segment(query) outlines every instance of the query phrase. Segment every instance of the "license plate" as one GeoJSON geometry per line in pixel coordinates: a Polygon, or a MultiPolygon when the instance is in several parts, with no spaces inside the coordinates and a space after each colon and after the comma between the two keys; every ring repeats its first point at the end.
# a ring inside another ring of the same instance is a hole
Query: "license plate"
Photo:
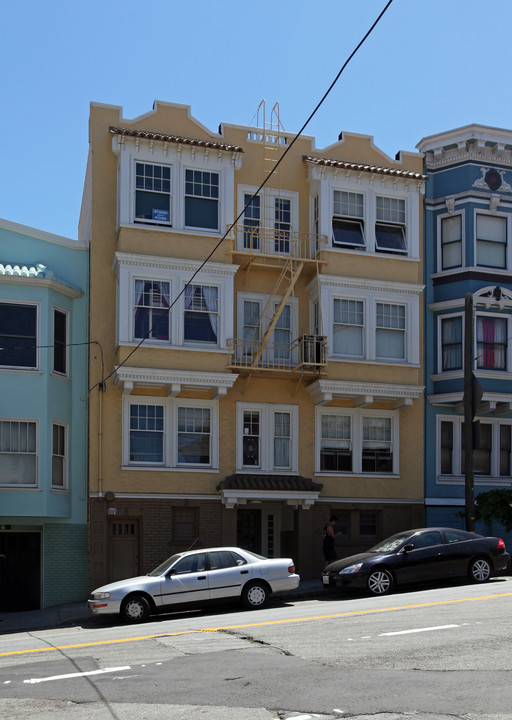
{"type": "Polygon", "coordinates": [[[328,575],[324,575],[322,579],[323,579],[323,583],[324,585],[328,585],[329,583],[329,577],[328,575]]]}

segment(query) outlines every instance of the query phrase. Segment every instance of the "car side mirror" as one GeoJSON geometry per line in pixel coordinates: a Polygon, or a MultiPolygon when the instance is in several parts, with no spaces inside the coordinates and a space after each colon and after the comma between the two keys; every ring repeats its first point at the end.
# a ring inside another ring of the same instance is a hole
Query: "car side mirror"
{"type": "Polygon", "coordinates": [[[412,544],[408,544],[403,547],[403,551],[406,552],[410,551],[414,549],[414,545],[412,544]]]}

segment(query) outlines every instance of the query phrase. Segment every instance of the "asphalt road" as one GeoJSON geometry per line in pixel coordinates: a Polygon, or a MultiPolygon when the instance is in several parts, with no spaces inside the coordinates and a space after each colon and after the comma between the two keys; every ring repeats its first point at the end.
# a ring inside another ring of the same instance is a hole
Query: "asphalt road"
{"type": "Polygon", "coordinates": [[[0,717],[6,720],[31,717],[74,720],[139,719],[263,720],[350,717],[393,720],[406,717],[425,719],[503,720],[512,718],[512,578],[499,578],[483,586],[463,585],[425,589],[378,598],[332,596],[290,603],[276,602],[266,609],[254,612],[181,613],[132,627],[96,618],[83,627],[7,635],[0,638],[0,717]]]}

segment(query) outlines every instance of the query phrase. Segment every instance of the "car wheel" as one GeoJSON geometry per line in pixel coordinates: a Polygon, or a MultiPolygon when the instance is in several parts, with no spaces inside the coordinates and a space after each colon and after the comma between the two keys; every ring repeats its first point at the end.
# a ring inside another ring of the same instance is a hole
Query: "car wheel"
{"type": "Polygon", "coordinates": [[[483,558],[477,558],[470,563],[469,568],[469,576],[472,581],[476,583],[483,583],[487,581],[491,576],[492,569],[490,563],[487,559],[482,557],[483,558]]]}
{"type": "Polygon", "coordinates": [[[268,585],[258,581],[247,584],[243,589],[242,596],[243,605],[250,609],[255,609],[263,607],[267,602],[269,595],[268,585]]]}
{"type": "Polygon", "coordinates": [[[370,592],[375,595],[383,595],[389,593],[393,589],[394,581],[393,577],[389,571],[385,569],[376,569],[369,575],[367,583],[370,592]]]}
{"type": "Polygon", "coordinates": [[[150,612],[150,607],[147,599],[142,595],[132,595],[123,601],[120,613],[123,620],[129,623],[138,623],[148,619],[150,612]]]}

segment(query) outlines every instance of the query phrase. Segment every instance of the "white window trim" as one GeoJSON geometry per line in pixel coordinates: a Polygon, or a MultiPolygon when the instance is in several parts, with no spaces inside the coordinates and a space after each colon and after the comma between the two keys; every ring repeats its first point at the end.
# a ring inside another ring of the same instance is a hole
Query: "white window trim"
{"type": "Polygon", "coordinates": [[[61,307],[54,305],[52,313],[52,335],[53,345],[55,342],[54,331],[55,313],[59,312],[65,315],[66,325],[66,339],[65,354],[66,372],[63,373],[54,369],[54,363],[55,365],[54,345],[52,349],[52,362],[51,373],[58,377],[65,377],[67,378],[71,376],[70,367],[70,355],[69,351],[70,341],[70,315],[69,311],[61,307]]]}
{"type": "Polygon", "coordinates": [[[462,210],[456,212],[439,214],[436,218],[437,226],[437,272],[442,273],[449,273],[460,270],[466,266],[466,231],[465,227],[466,221],[466,213],[462,210]],[[442,220],[456,216],[461,216],[461,265],[450,268],[443,269],[442,262],[442,220]]]}
{"type": "Polygon", "coordinates": [[[454,313],[450,313],[439,315],[437,317],[437,372],[444,377],[449,376],[458,375],[463,372],[463,368],[455,370],[443,370],[443,353],[442,330],[442,320],[452,319],[456,317],[461,317],[462,333],[461,339],[462,347],[462,363],[463,361],[465,329],[464,320],[464,312],[456,312],[454,313]]]}
{"type": "MultiPolygon", "coordinates": [[[[437,414],[436,419],[436,480],[438,484],[453,484],[457,485],[464,484],[465,478],[461,473],[462,461],[462,429],[464,418],[460,416],[437,414]],[[450,476],[441,474],[441,422],[449,422],[453,424],[453,433],[452,464],[453,472],[450,476]]],[[[502,485],[511,486],[512,476],[500,476],[499,434],[498,430],[502,424],[512,426],[512,419],[496,418],[474,418],[480,420],[481,424],[488,424],[492,426],[491,467],[491,472],[490,476],[475,474],[475,485],[502,485]]]]}
{"type": "MultiPolygon", "coordinates": [[[[40,351],[39,347],[41,335],[41,302],[30,302],[7,298],[2,298],[0,301],[1,304],[6,304],[28,306],[36,308],[36,364],[34,367],[30,366],[20,366],[0,365],[0,371],[31,372],[37,371],[41,370],[40,351]]],[[[53,367],[53,356],[52,354],[51,367],[53,367]]],[[[52,322],[53,320],[53,313],[52,315],[52,322]]],[[[53,331],[51,336],[53,338],[53,331]]]]}
{"type": "Polygon", "coordinates": [[[214,263],[209,263],[192,279],[192,284],[214,286],[218,287],[218,301],[219,305],[217,343],[197,342],[184,341],[184,288],[187,281],[200,266],[200,262],[183,260],[177,261],[146,256],[117,253],[114,266],[117,276],[117,342],[121,345],[139,345],[140,339],[135,337],[134,317],[135,299],[135,280],[161,281],[170,282],[170,306],[180,292],[182,293],[170,311],[170,341],[151,339],[144,340],[144,345],[153,347],[182,348],[210,352],[221,351],[226,352],[228,348],[228,339],[233,336],[234,276],[237,270],[237,266],[214,263]]]}
{"type": "Polygon", "coordinates": [[[508,271],[512,270],[512,247],[511,236],[512,218],[510,213],[498,212],[492,212],[482,208],[474,208],[473,215],[474,238],[473,239],[473,265],[487,271],[493,272],[508,271]],[[496,217],[500,217],[506,219],[506,234],[505,265],[502,269],[478,264],[477,249],[477,215],[483,216],[496,217]]]}
{"type": "Polygon", "coordinates": [[[264,403],[238,402],[236,409],[236,462],[237,472],[260,474],[298,474],[299,421],[299,409],[298,405],[264,403]],[[243,417],[244,411],[252,411],[260,412],[260,430],[261,436],[260,459],[260,467],[248,466],[243,466],[243,417]],[[290,414],[290,468],[273,467],[273,442],[274,438],[273,431],[274,426],[273,419],[275,412],[285,412],[290,414]]]}
{"type": "Polygon", "coordinates": [[[14,417],[2,417],[1,420],[7,422],[18,422],[35,423],[35,476],[34,483],[28,484],[14,483],[16,484],[3,483],[0,477],[0,488],[13,490],[24,489],[39,489],[40,463],[40,427],[38,418],[14,417]]]}
{"type": "Polygon", "coordinates": [[[216,237],[222,234],[234,217],[234,168],[241,162],[240,157],[234,164],[231,152],[215,153],[205,153],[194,146],[180,145],[173,143],[154,142],[151,149],[146,143],[127,137],[121,143],[118,137],[113,137],[113,152],[118,156],[118,226],[135,227],[156,232],[179,232],[180,234],[201,235],[216,237]],[[167,166],[171,167],[170,212],[170,224],[139,220],[135,220],[136,174],[136,162],[167,166]],[[185,169],[190,169],[218,173],[219,177],[219,202],[218,226],[216,230],[205,228],[193,228],[185,226],[185,169]]]}
{"type": "Polygon", "coordinates": [[[123,469],[133,469],[179,471],[207,472],[219,469],[219,402],[217,398],[213,400],[171,397],[132,395],[123,396],[123,420],[122,447],[123,469]],[[163,406],[163,463],[130,462],[130,405],[143,405],[163,406]],[[211,425],[210,444],[210,464],[178,463],[178,407],[186,407],[209,408],[211,413],[210,420],[211,425]]]}
{"type": "Polygon", "coordinates": [[[334,361],[348,358],[355,362],[368,362],[389,365],[409,365],[418,366],[420,362],[420,298],[424,286],[408,286],[395,283],[380,284],[375,283],[356,282],[352,279],[333,276],[321,276],[320,299],[323,312],[323,325],[329,351],[329,359],[334,361]],[[356,356],[334,354],[333,331],[335,299],[363,300],[365,315],[364,324],[364,340],[365,356],[360,358],[356,356]],[[406,311],[405,344],[405,359],[376,359],[376,321],[377,303],[405,305],[406,311]]]}
{"type": "Polygon", "coordinates": [[[315,428],[315,474],[323,476],[343,476],[352,477],[356,475],[370,478],[399,476],[399,411],[359,409],[331,406],[316,407],[315,428]],[[351,423],[352,472],[337,472],[321,470],[320,458],[322,435],[322,415],[329,415],[350,416],[351,423]],[[391,418],[391,444],[393,459],[393,468],[392,473],[362,473],[363,423],[363,417],[391,418]]]}
{"type": "Polygon", "coordinates": [[[336,252],[354,252],[360,254],[377,255],[384,258],[407,259],[420,260],[420,235],[419,231],[420,205],[419,195],[415,185],[413,190],[402,189],[398,186],[391,189],[383,185],[377,186],[370,174],[362,173],[360,178],[344,183],[338,178],[329,178],[319,181],[321,194],[327,193],[328,202],[324,203],[320,202],[320,233],[328,237],[328,250],[336,252]],[[366,245],[360,249],[346,249],[341,246],[334,246],[332,242],[332,220],[334,216],[334,190],[359,193],[363,195],[364,214],[363,220],[366,245]],[[376,200],[377,196],[405,200],[405,239],[407,252],[387,251],[377,250],[376,245],[375,227],[377,221],[376,200]]]}
{"type": "Polygon", "coordinates": [[[52,450],[51,454],[52,466],[50,470],[51,486],[51,490],[64,491],[69,489],[69,474],[68,470],[69,466],[69,428],[68,424],[53,421],[51,427],[51,436],[52,450]],[[63,485],[53,485],[53,459],[54,455],[53,450],[53,430],[54,426],[63,427],[64,429],[64,445],[63,468],[63,485]]]}

